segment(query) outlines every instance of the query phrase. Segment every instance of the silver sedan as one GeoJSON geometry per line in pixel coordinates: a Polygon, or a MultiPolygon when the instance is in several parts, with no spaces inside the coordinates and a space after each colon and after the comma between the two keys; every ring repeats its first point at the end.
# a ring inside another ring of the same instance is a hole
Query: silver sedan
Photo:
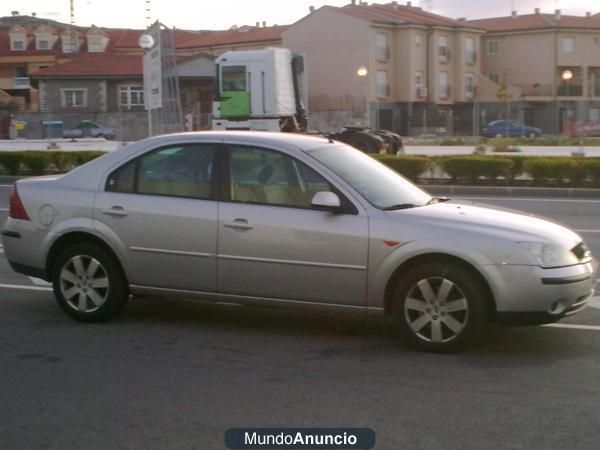
{"type": "Polygon", "coordinates": [[[9,217],[2,230],[5,253],[15,271],[52,281],[58,304],[75,319],[92,322],[105,321],[119,312],[131,295],[176,296],[235,303],[352,310],[365,313],[383,313],[394,317],[409,342],[427,351],[452,351],[473,340],[488,322],[543,323],[556,321],[583,308],[592,294],[597,264],[578,235],[563,226],[535,217],[432,197],[393,171],[351,147],[321,137],[251,132],[207,132],[169,135],[148,139],[108,154],[64,175],[18,180],[11,194],[9,217]]]}

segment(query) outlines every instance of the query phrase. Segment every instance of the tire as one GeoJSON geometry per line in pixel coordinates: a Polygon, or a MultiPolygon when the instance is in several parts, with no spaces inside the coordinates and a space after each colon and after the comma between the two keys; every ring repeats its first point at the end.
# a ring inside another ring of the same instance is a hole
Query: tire
{"type": "Polygon", "coordinates": [[[455,352],[474,342],[486,325],[486,300],[478,279],[463,267],[454,263],[434,262],[418,266],[408,272],[399,282],[394,294],[394,315],[401,332],[413,347],[424,351],[442,353],[455,352]]]}
{"type": "Polygon", "coordinates": [[[88,242],[67,247],[60,255],[52,268],[52,278],[54,295],[61,308],[74,319],[85,322],[100,322],[105,321],[117,315],[127,302],[128,296],[128,287],[125,277],[119,264],[113,256],[104,249],[88,242]]]}

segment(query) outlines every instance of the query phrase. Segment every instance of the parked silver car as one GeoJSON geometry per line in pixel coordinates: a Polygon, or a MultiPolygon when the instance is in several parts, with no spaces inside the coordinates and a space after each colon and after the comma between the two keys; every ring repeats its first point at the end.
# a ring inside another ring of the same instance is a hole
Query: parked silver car
{"type": "Polygon", "coordinates": [[[148,139],[108,154],[62,176],[18,180],[11,195],[9,217],[2,231],[5,254],[15,271],[52,281],[59,306],[76,319],[95,323],[113,317],[131,295],[185,296],[208,300],[250,304],[343,309],[392,315],[409,341],[424,350],[451,351],[474,338],[487,322],[536,323],[552,322],[582,309],[592,294],[597,265],[579,236],[565,227],[538,218],[470,204],[453,203],[437,199],[363,153],[348,146],[322,137],[251,132],[205,132],[169,135],[148,139]]]}

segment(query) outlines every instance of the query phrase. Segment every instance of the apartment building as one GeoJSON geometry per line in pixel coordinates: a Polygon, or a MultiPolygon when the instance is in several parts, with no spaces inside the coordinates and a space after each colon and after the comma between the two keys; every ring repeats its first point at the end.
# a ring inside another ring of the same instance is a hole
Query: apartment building
{"type": "Polygon", "coordinates": [[[312,119],[325,129],[336,128],[346,124],[367,123],[374,127],[390,129],[405,134],[416,134],[437,129],[450,132],[458,126],[471,131],[473,103],[479,84],[490,86],[488,90],[496,90],[492,83],[480,76],[481,66],[480,48],[483,29],[464,20],[454,20],[424,11],[410,3],[366,4],[353,2],[343,7],[326,6],[315,10],[282,33],[283,46],[305,54],[307,62],[309,93],[309,108],[312,119]]]}
{"type": "Polygon", "coordinates": [[[510,88],[512,93],[504,101],[499,102],[494,97],[482,98],[482,111],[488,113],[488,119],[508,114],[510,118],[522,121],[529,125],[538,127],[548,134],[557,134],[564,131],[569,122],[573,122],[600,121],[600,15],[571,16],[562,14],[558,9],[552,14],[545,14],[536,9],[532,14],[519,14],[515,11],[511,16],[469,21],[471,25],[485,29],[486,33],[481,38],[482,72],[486,77],[503,86],[510,88]]]}

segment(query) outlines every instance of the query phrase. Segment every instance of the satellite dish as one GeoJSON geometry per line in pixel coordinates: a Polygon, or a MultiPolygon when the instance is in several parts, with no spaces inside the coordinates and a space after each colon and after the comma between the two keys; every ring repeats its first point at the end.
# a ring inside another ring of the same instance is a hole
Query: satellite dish
{"type": "Polygon", "coordinates": [[[151,35],[147,34],[142,34],[144,35],[141,35],[138,42],[140,47],[144,49],[149,49],[153,47],[154,45],[154,39],[151,35]]]}

